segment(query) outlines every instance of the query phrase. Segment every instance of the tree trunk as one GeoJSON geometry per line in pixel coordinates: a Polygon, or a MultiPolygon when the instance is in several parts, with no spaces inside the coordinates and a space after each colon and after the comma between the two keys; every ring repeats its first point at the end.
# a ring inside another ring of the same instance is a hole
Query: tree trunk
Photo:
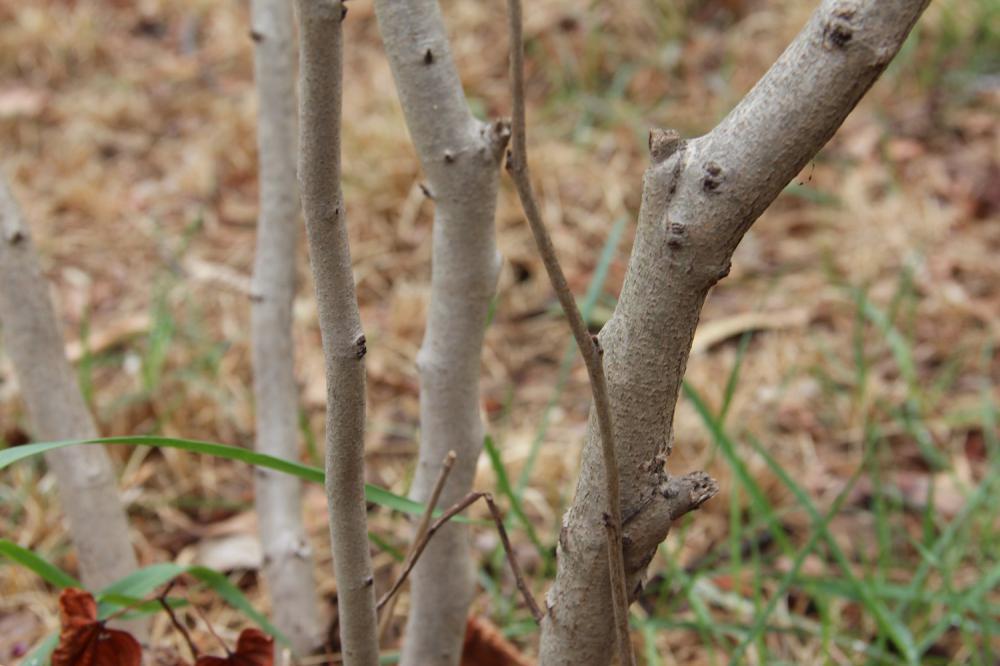
{"type": "MultiPolygon", "coordinates": [[[[0,175],[0,317],[5,348],[12,360],[34,436],[44,441],[93,439],[98,436],[97,429],[79,388],[74,370],[65,357],[63,337],[29,232],[5,179],[0,175]]],[[[119,496],[113,467],[105,450],[99,446],[74,446],[46,453],[46,461],[56,476],[61,504],[68,520],[71,539],[77,550],[81,580],[91,590],[98,590],[135,570],[137,561],[129,536],[127,518],[119,496]]],[[[130,630],[144,635],[145,622],[129,625],[130,630]]]]}
{"type": "MultiPolygon", "coordinates": [[[[480,359],[489,305],[495,291],[500,265],[494,226],[500,160],[509,135],[507,124],[479,122],[469,111],[436,0],[375,0],[375,11],[409,130],[427,177],[435,208],[430,306],[425,336],[417,358],[420,381],[420,451],[410,497],[421,502],[427,502],[446,454],[455,450],[457,458],[440,500],[447,507],[464,496],[471,488],[483,437],[479,400],[480,359]]],[[[410,612],[402,654],[402,666],[454,666],[460,659],[468,609],[475,588],[466,527],[452,522],[437,532],[413,571],[410,612]]]]}
{"type": "MultiPolygon", "coordinates": [[[[711,133],[685,143],[675,133],[655,129],[650,138],[652,162],[645,176],[637,234],[622,292],[613,317],[599,334],[612,404],[622,490],[626,566],[633,598],[638,591],[646,568],[674,519],[697,504],[709,489],[702,476],[669,477],[664,466],[672,448],[672,419],[694,332],[708,290],[728,273],[731,255],[748,228],[826,142],[892,59],[929,0],[825,0],[801,33],[743,101],[711,133]]],[[[543,665],[607,664],[614,644],[601,513],[605,503],[598,427],[591,417],[576,496],[565,518],[559,542],[557,580],[547,596],[547,615],[543,621],[540,660],[543,665]]]]}
{"type": "Polygon", "coordinates": [[[354,286],[340,179],[341,170],[340,139],[342,96],[342,20],[347,8],[338,0],[301,0],[299,4],[300,64],[300,183],[324,354],[327,388],[326,450],[326,486],[337,591],[342,658],[346,666],[377,666],[378,652],[374,584],[367,532],[366,502],[364,493],[365,343],[354,286]]]}
{"type": "MultiPolygon", "coordinates": [[[[252,346],[256,424],[256,447],[259,452],[291,460],[298,459],[298,393],[294,373],[292,310],[295,293],[295,259],[299,206],[295,167],[295,63],[292,0],[252,0],[252,34],[255,44],[254,63],[258,94],[258,133],[260,206],[252,302],[252,346]]],[[[294,651],[306,655],[321,643],[322,625],[316,589],[312,554],[302,521],[301,482],[293,476],[257,468],[255,502],[264,557],[263,570],[270,596],[274,623],[290,638],[294,651]]]]}

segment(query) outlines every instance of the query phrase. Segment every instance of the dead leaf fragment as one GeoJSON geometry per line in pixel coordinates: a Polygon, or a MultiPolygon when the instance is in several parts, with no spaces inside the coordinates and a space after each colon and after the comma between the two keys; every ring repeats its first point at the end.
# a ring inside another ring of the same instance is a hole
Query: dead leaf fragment
{"type": "Polygon", "coordinates": [[[515,646],[503,636],[499,629],[485,618],[470,616],[467,621],[467,626],[460,666],[534,666],[534,664],[521,654],[515,646]]]}
{"type": "Polygon", "coordinates": [[[273,666],[274,640],[256,628],[247,628],[242,631],[237,641],[236,650],[225,657],[204,656],[197,659],[195,666],[273,666]]]}
{"type": "Polygon", "coordinates": [[[67,588],[62,591],[59,602],[61,623],[60,641],[51,658],[51,666],[141,666],[142,660],[141,645],[129,632],[107,628],[104,622],[97,619],[97,605],[91,593],[75,588],[67,588]]]}
{"type": "Polygon", "coordinates": [[[692,354],[701,353],[722,342],[748,331],[769,330],[804,327],[809,323],[810,315],[807,309],[796,309],[787,311],[773,312],[747,312],[717,320],[706,322],[698,328],[692,344],[692,354]]]}

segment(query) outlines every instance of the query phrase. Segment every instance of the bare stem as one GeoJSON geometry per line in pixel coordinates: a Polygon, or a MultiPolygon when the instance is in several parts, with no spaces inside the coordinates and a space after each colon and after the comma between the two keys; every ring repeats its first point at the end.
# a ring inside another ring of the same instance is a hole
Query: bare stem
{"type": "Polygon", "coordinates": [[[486,493],[484,497],[496,526],[518,588],[524,598],[526,603],[531,611],[536,623],[540,623],[544,615],[530,591],[513,551],[508,535],[504,526],[503,518],[491,495],[486,493]]]}
{"type": "Polygon", "coordinates": [[[507,158],[507,170],[513,181],[546,270],[585,362],[592,390],[596,415],[599,424],[607,498],[607,517],[608,563],[621,664],[625,666],[635,663],[628,631],[628,597],[621,534],[621,505],[618,470],[614,445],[611,412],[602,360],[602,352],[597,338],[591,336],[573,297],[557,258],[551,238],[544,224],[532,189],[527,159],[523,51],[522,11],[520,0],[508,0],[513,115],[512,122],[511,150],[507,158]]]}
{"type": "MultiPolygon", "coordinates": [[[[40,441],[94,439],[98,430],[78,385],[76,374],[65,356],[63,332],[51,299],[29,228],[4,176],[0,173],[0,332],[4,354],[8,355],[15,373],[33,437],[40,441]]],[[[77,553],[82,581],[88,589],[100,589],[134,571],[138,563],[129,536],[128,520],[118,490],[114,466],[103,447],[81,446],[48,452],[45,457],[50,470],[54,473],[61,507],[67,519],[71,539],[77,553]]],[[[137,619],[122,623],[141,641],[148,635],[148,619],[137,619]]]]}
{"type": "MultiPolygon", "coordinates": [[[[298,391],[294,372],[293,309],[296,285],[296,253],[299,204],[295,162],[296,140],[296,108],[294,14],[290,0],[251,0],[255,79],[258,91],[257,139],[259,158],[260,205],[251,304],[251,330],[257,451],[292,460],[298,457],[298,391]]],[[[270,596],[273,622],[287,636],[296,654],[308,654],[322,643],[323,624],[314,573],[314,562],[302,518],[301,481],[291,476],[260,469],[255,472],[255,503],[263,552],[263,570],[270,596]]]]}
{"type": "MultiPolygon", "coordinates": [[[[434,512],[448,477],[457,457],[454,451],[449,451],[442,463],[441,469],[415,534],[414,539],[404,561],[404,566],[411,566],[416,557],[416,546],[424,537],[429,529],[434,512]]],[[[378,637],[380,644],[391,621],[397,597],[393,595],[386,600],[387,605],[379,621],[378,630],[378,637]]],[[[380,599],[377,610],[381,611],[384,604],[380,599]]]]}
{"type": "Polygon", "coordinates": [[[176,580],[170,582],[157,599],[166,612],[172,624],[184,639],[191,653],[194,660],[198,660],[199,652],[188,631],[179,620],[173,610],[169,605],[168,598],[169,593],[176,583],[176,580]]]}
{"type": "Polygon", "coordinates": [[[404,583],[434,534],[452,518],[481,498],[485,499],[495,522],[518,588],[537,623],[541,620],[543,614],[528,587],[517,562],[504,526],[502,517],[490,494],[483,492],[471,492],[439,516],[413,545],[411,549],[412,559],[409,555],[402,572],[392,586],[380,599],[377,604],[377,609],[381,610],[393,597],[404,583]]]}
{"type": "MultiPolygon", "coordinates": [[[[449,506],[471,490],[484,435],[479,396],[482,347],[488,319],[487,314],[501,268],[496,245],[495,218],[501,159],[509,136],[509,125],[502,122],[487,123],[478,119],[469,108],[438,0],[373,0],[375,14],[409,134],[427,181],[423,188],[434,209],[430,287],[425,331],[416,359],[420,390],[420,444],[409,497],[426,504],[445,454],[452,449],[458,456],[439,501],[449,506]]],[[[411,600],[400,658],[400,666],[455,666],[460,660],[469,607],[476,589],[467,526],[452,522],[437,535],[410,578],[411,600]]]]}
{"type": "Polygon", "coordinates": [[[351,666],[375,666],[378,662],[377,624],[371,558],[368,544],[366,504],[364,494],[364,439],[366,382],[364,358],[367,350],[355,291],[341,187],[340,131],[342,112],[343,44],[342,21],[347,10],[339,0],[303,0],[299,1],[300,68],[300,189],[306,226],[325,364],[327,391],[326,448],[326,488],[335,577],[337,584],[340,633],[345,663],[351,666]]]}

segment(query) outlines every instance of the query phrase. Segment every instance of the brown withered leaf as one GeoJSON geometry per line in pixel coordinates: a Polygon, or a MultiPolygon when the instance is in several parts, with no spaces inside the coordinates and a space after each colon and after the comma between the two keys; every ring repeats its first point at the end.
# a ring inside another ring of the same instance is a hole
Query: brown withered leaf
{"type": "Polygon", "coordinates": [[[273,666],[274,640],[256,628],[247,628],[242,631],[237,641],[236,650],[225,657],[204,656],[197,659],[194,666],[273,666]]]}
{"type": "Polygon", "coordinates": [[[521,654],[517,648],[503,636],[499,629],[485,618],[470,616],[467,621],[467,626],[460,666],[535,666],[530,660],[521,654]]]}
{"type": "Polygon", "coordinates": [[[52,666],[142,666],[142,649],[138,641],[127,631],[107,628],[104,622],[97,619],[97,605],[91,593],[75,588],[65,588],[59,598],[61,625],[60,639],[51,659],[52,666]]]}

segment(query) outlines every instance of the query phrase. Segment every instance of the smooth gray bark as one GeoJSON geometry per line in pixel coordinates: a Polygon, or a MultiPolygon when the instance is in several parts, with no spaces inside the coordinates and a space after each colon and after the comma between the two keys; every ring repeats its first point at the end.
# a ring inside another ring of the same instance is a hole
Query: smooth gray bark
{"type": "MultiPolygon", "coordinates": [[[[4,177],[0,174],[0,325],[5,349],[12,361],[34,437],[43,441],[96,438],[99,433],[79,388],[75,373],[65,356],[63,335],[48,293],[48,284],[41,270],[29,231],[4,177]]],[[[72,541],[77,550],[81,579],[88,589],[96,591],[135,570],[138,563],[128,533],[127,517],[118,492],[114,470],[106,451],[99,445],[69,447],[45,454],[46,463],[56,476],[61,506],[67,518],[72,541]]],[[[140,634],[145,632],[145,622],[129,624],[129,629],[140,634]]]]}
{"type": "MultiPolygon", "coordinates": [[[[501,261],[495,246],[495,218],[499,165],[510,131],[505,123],[486,124],[474,118],[468,108],[436,0],[375,0],[375,10],[409,131],[428,179],[435,206],[430,304],[426,331],[417,359],[420,381],[420,450],[410,497],[424,503],[430,497],[444,457],[453,449],[457,458],[440,500],[445,507],[453,504],[470,491],[483,438],[479,399],[480,359],[489,305],[495,289],[501,261]]],[[[460,659],[468,609],[474,590],[473,573],[466,526],[451,522],[437,532],[413,571],[410,611],[401,660],[403,666],[453,666],[460,659]]]]}
{"type": "Polygon", "coordinates": [[[338,603],[342,658],[346,666],[377,666],[378,654],[374,585],[367,533],[366,505],[364,492],[365,346],[352,271],[341,185],[341,144],[343,40],[342,20],[347,8],[338,0],[299,0],[300,74],[300,153],[299,176],[324,354],[327,391],[326,448],[326,485],[338,603]]]}
{"type": "MultiPolygon", "coordinates": [[[[708,135],[686,142],[666,130],[651,133],[652,163],[645,175],[637,234],[621,296],[613,316],[600,335],[613,410],[622,494],[627,569],[637,595],[645,569],[674,519],[714,492],[709,481],[697,475],[673,479],[664,467],[672,446],[673,414],[699,315],[708,290],[728,273],[732,253],[749,227],[832,135],[897,52],[929,0],[825,0],[787,50],[739,105],[708,135]]],[[[557,580],[547,596],[539,660],[544,665],[607,664],[614,644],[601,511],[605,503],[598,427],[592,415],[577,490],[560,536],[557,580]]]]}
{"type": "MultiPolygon", "coordinates": [[[[298,390],[294,374],[293,325],[292,309],[295,293],[295,262],[299,205],[295,163],[296,115],[294,20],[291,0],[253,0],[251,4],[255,75],[258,93],[258,120],[257,124],[260,206],[252,295],[251,321],[257,451],[289,460],[298,459],[298,390]]],[[[273,621],[289,638],[296,653],[306,654],[321,645],[322,626],[311,551],[302,520],[301,481],[293,476],[257,468],[255,484],[255,503],[263,552],[263,571],[271,601],[273,621]]]]}

